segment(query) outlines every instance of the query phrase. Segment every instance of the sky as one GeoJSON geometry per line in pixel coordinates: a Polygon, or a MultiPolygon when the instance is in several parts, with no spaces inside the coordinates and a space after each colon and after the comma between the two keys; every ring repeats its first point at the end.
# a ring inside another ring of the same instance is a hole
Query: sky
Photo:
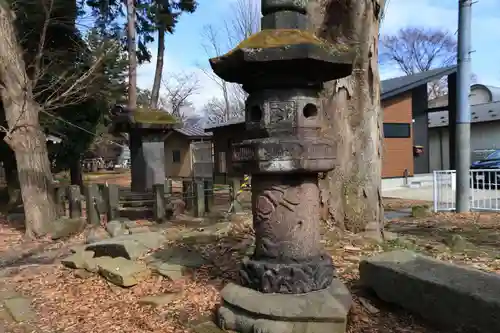
{"type": "MultiPolygon", "coordinates": [[[[190,99],[196,109],[200,109],[211,98],[221,96],[220,87],[203,72],[202,68],[210,71],[208,60],[214,54],[207,54],[204,45],[203,35],[207,26],[212,26],[219,34],[221,42],[225,45],[223,20],[231,14],[231,3],[236,0],[199,0],[199,6],[196,12],[192,14],[184,14],[177,25],[175,33],[166,37],[166,57],[163,74],[165,79],[170,73],[184,73],[198,77],[200,90],[190,99]]],[[[472,70],[477,76],[478,83],[500,86],[500,32],[500,0],[479,0],[472,7],[473,14],[472,21],[472,70]]],[[[414,26],[433,28],[443,28],[453,32],[457,31],[458,21],[458,0],[385,0],[388,5],[386,15],[381,28],[381,34],[392,34],[405,27],[414,26]]],[[[153,55],[151,63],[142,65],[138,71],[138,87],[143,88],[151,88],[154,74],[157,49],[153,42],[150,48],[153,55]]],[[[397,69],[383,69],[380,78],[385,79],[403,75],[397,69]]]]}

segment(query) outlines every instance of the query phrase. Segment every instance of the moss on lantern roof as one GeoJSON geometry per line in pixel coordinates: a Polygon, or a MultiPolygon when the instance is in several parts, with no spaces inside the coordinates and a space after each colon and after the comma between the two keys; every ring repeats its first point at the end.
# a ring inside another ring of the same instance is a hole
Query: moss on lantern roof
{"type": "Polygon", "coordinates": [[[263,30],[250,36],[239,44],[232,50],[227,55],[240,49],[257,49],[281,47],[289,45],[312,44],[328,49],[334,53],[342,53],[350,51],[348,45],[344,44],[333,44],[319,38],[307,31],[296,29],[269,29],[267,30],[263,30]]]}
{"type": "Polygon", "coordinates": [[[134,123],[153,124],[175,124],[180,123],[178,119],[174,116],[164,111],[147,109],[148,108],[138,108],[137,110],[133,111],[132,116],[134,123]]]}

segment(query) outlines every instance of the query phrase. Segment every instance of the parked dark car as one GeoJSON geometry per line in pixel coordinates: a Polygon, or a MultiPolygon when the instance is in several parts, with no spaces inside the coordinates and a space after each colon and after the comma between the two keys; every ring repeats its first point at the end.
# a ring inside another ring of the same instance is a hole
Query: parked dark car
{"type": "Polygon", "coordinates": [[[471,185],[475,188],[493,189],[500,188],[500,168],[500,150],[497,150],[492,153],[482,160],[473,162],[470,168],[472,172],[471,173],[471,185]]]}

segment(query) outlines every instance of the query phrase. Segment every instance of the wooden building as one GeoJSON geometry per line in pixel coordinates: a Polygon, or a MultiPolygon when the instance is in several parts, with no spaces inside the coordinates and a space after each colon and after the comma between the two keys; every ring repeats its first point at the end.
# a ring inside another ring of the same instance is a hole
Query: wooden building
{"type": "MultiPolygon", "coordinates": [[[[384,116],[383,132],[384,130],[382,178],[395,178],[427,173],[429,172],[429,162],[428,113],[441,110],[428,108],[428,102],[427,83],[448,76],[449,91],[456,91],[456,67],[452,66],[406,76],[381,81],[381,100],[384,116]]],[[[216,182],[228,181],[227,178],[242,177],[232,170],[230,155],[230,147],[232,143],[245,139],[246,134],[244,121],[240,120],[235,120],[219,125],[209,126],[205,130],[213,133],[214,151],[214,173],[216,182]]],[[[455,94],[450,94],[450,98],[454,98],[455,94]]],[[[452,109],[454,104],[454,102],[449,104],[452,109]]]]}
{"type": "Polygon", "coordinates": [[[201,128],[197,127],[184,128],[176,129],[169,134],[165,140],[165,177],[171,179],[194,178],[212,178],[213,168],[212,133],[206,132],[201,128]]]}

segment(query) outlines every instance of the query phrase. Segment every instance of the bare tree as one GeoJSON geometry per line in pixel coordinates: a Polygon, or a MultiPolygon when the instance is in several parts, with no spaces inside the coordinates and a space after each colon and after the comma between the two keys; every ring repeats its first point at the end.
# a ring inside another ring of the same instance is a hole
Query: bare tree
{"type": "Polygon", "coordinates": [[[169,74],[168,79],[163,81],[163,87],[166,93],[161,97],[162,106],[173,115],[179,119],[182,120],[189,116],[186,111],[188,109],[192,107],[192,103],[190,99],[193,95],[197,94],[199,88],[200,88],[198,79],[194,73],[187,74],[185,73],[178,73],[176,74],[169,74]]]}
{"type": "MultiPolygon", "coordinates": [[[[382,66],[395,66],[406,74],[409,75],[455,64],[457,57],[457,41],[453,33],[449,31],[435,28],[413,27],[408,27],[399,30],[396,34],[382,36],[380,43],[380,61],[382,66]]],[[[428,91],[430,98],[434,98],[446,94],[447,90],[446,78],[428,84],[428,91]]]]}
{"type": "MultiPolygon", "coordinates": [[[[218,30],[212,25],[208,25],[204,27],[202,35],[202,43],[208,58],[220,56],[260,29],[260,0],[238,0],[230,5],[230,12],[227,18],[223,20],[223,30],[218,30]]],[[[232,118],[238,118],[243,116],[244,110],[244,104],[247,95],[240,84],[229,83],[221,79],[213,73],[211,69],[207,69],[203,66],[199,66],[206,76],[214,82],[220,87],[222,95],[222,100],[217,98],[211,100],[205,105],[204,110],[207,114],[208,118],[218,122],[224,122],[232,118]]]]}
{"type": "Polygon", "coordinates": [[[336,168],[327,174],[320,176],[321,201],[323,206],[324,219],[336,227],[354,232],[370,231],[375,236],[382,237],[383,211],[381,192],[382,114],[380,103],[380,83],[377,54],[379,26],[384,0],[310,0],[308,6],[310,28],[317,36],[335,44],[343,44],[352,48],[357,56],[353,64],[352,76],[327,83],[323,92],[321,108],[324,122],[322,132],[325,137],[331,139],[336,145],[336,157],[339,162],[336,168]]]}
{"type": "Polygon", "coordinates": [[[54,0],[35,0],[34,4],[40,7],[43,18],[39,32],[39,39],[38,46],[33,53],[25,57],[15,26],[16,12],[6,1],[0,0],[0,59],[0,93],[6,118],[7,128],[0,128],[6,133],[4,140],[14,152],[17,165],[17,169],[26,220],[26,233],[28,237],[40,237],[50,231],[50,223],[57,218],[57,214],[53,192],[54,188],[46,142],[46,138],[39,121],[39,114],[51,108],[59,107],[77,102],[86,95],[85,90],[99,66],[99,61],[77,77],[61,73],[59,77],[44,83],[46,90],[40,81],[43,76],[54,68],[54,63],[44,61],[48,58],[45,47],[47,43],[47,33],[49,25],[55,23],[53,15],[54,0]],[[41,98],[42,102],[38,104],[34,90],[41,91],[50,91],[47,98],[41,98]]]}

